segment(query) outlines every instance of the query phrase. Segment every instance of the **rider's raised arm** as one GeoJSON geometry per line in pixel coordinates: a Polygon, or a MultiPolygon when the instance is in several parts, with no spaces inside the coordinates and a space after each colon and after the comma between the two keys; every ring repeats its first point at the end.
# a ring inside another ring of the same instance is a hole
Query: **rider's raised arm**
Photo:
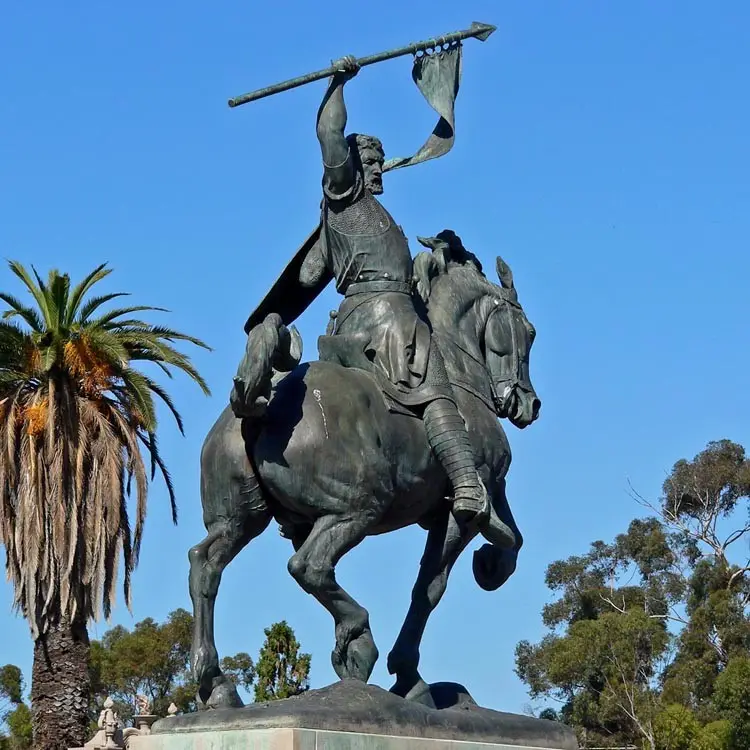
{"type": "Polygon", "coordinates": [[[324,170],[324,188],[327,196],[344,198],[354,190],[356,176],[352,157],[345,135],[345,129],[347,121],[347,113],[343,95],[343,87],[347,80],[355,75],[358,69],[353,58],[344,58],[340,63],[342,70],[330,79],[328,89],[318,112],[317,123],[317,135],[321,147],[324,170]]]}

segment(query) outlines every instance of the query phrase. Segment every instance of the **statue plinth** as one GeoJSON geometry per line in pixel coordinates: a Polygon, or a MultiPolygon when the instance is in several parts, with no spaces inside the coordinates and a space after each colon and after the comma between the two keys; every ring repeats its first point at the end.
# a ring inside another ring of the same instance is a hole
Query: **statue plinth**
{"type": "Polygon", "coordinates": [[[158,721],[148,736],[133,737],[130,742],[131,750],[226,750],[237,747],[271,750],[312,750],[324,748],[344,750],[457,750],[456,741],[461,743],[460,750],[489,750],[488,746],[558,750],[578,750],[573,730],[563,724],[478,707],[463,690],[452,691],[459,701],[451,707],[436,709],[408,701],[376,686],[348,680],[286,700],[249,705],[243,708],[201,711],[158,721]]]}

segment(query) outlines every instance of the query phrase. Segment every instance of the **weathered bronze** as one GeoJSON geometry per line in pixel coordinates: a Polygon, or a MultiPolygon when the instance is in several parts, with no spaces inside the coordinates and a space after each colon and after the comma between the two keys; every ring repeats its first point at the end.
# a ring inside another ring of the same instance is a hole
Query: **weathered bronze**
{"type": "MultiPolygon", "coordinates": [[[[363,57],[357,60],[359,67],[363,67],[409,54],[416,54],[442,46],[446,46],[470,38],[474,38],[484,41],[496,30],[495,26],[477,22],[473,22],[469,29],[454,32],[424,41],[411,44],[395,49],[363,57]]],[[[330,67],[229,99],[227,104],[232,108],[301,86],[310,83],[325,79],[333,75],[337,72],[336,64],[330,67]]]]}
{"type": "MultiPolygon", "coordinates": [[[[419,672],[419,647],[429,617],[443,595],[451,568],[463,550],[481,533],[487,543],[474,553],[473,570],[476,582],[487,591],[499,588],[514,571],[522,540],[507,501],[505,479],[512,458],[500,417],[523,429],[537,419],[541,405],[529,378],[529,355],[536,332],[521,307],[510,268],[498,257],[495,262],[499,286],[488,279],[479,260],[451,229],[418,240],[427,249],[413,259],[404,232],[377,198],[383,191],[383,173],[446,154],[454,142],[454,104],[459,88],[463,37],[486,38],[495,27],[476,24],[469,30],[361,60],[346,56],[327,70],[240,98],[238,104],[330,75],[329,83],[318,112],[317,129],[323,164],[321,220],[245,323],[247,342],[227,406],[207,436],[201,456],[201,494],[207,537],[190,550],[190,590],[195,612],[192,665],[202,703],[212,708],[242,705],[233,684],[221,673],[214,637],[214,607],[222,572],[238,552],[275,520],[295,550],[287,566],[292,577],[331,613],[335,624],[334,668],[339,677],[367,682],[378,656],[366,610],[337,583],[334,570],[340,558],[367,537],[418,524],[427,530],[427,541],[406,619],[387,660],[396,695],[438,711],[451,703],[424,682],[419,672]],[[427,47],[433,49],[415,57],[412,76],[440,120],[426,142],[412,157],[386,160],[381,140],[371,135],[346,133],[345,85],[365,65],[427,47]],[[292,324],[331,281],[344,298],[318,342],[319,360],[302,364],[302,341],[292,324]]],[[[487,729],[473,736],[501,736],[487,729]]]]}

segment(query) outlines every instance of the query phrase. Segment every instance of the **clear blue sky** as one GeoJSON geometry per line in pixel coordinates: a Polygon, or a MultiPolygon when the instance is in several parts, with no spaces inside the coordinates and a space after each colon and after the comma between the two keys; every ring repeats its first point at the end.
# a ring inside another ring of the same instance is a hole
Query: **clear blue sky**
{"type": "MultiPolygon", "coordinates": [[[[109,288],[131,291],[135,302],[169,307],[169,323],[210,341],[215,352],[195,355],[214,392],[209,400],[182,379],[171,388],[187,419],[187,440],[164,419],[163,449],[175,476],[182,521],[172,528],[162,486],[153,489],[132,618],[120,602],[113,622],[126,624],[188,606],[187,549],[202,537],[198,457],[203,437],[224,404],[244,344],[243,320],[317,219],[321,177],[313,118],[325,84],[313,85],[232,111],[227,97],[321,67],[343,54],[367,54],[486,20],[500,28],[486,44],[467,42],[455,148],[446,158],[387,176],[385,203],[411,238],[452,227],[491,269],[498,252],[512,265],[522,302],[538,330],[531,371],[543,404],[540,422],[523,432],[507,427],[514,453],[508,494],[526,541],[517,573],[503,589],[490,595],[475,587],[467,553],[454,570],[446,597],[431,621],[422,648],[425,678],[462,680],[484,705],[518,712],[528,700],[513,671],[513,648],[520,639],[541,637],[540,609],[549,597],[542,578],[548,562],[584,551],[593,539],[613,537],[641,510],[627,495],[628,478],[645,496],[654,497],[673,462],[722,437],[749,443],[750,403],[747,386],[750,204],[748,3],[541,1],[528,0],[415,3],[316,3],[300,0],[272,3],[46,2],[5,4],[0,19],[0,241],[1,254],[45,269],[56,264],[77,277],[104,260],[116,269],[109,288]]],[[[327,612],[298,588],[285,570],[291,547],[269,528],[226,571],[217,607],[217,636],[221,653],[258,652],[264,626],[286,617],[313,658],[312,685],[329,684],[333,628],[327,612]]],[[[373,680],[388,687],[385,659],[405,613],[425,534],[411,529],[364,543],[339,564],[339,579],[368,608],[382,656],[373,680]]],[[[367,69],[349,87],[350,127],[380,135],[390,156],[412,153],[435,120],[411,81],[409,60],[403,59],[367,69]]],[[[8,584],[0,588],[0,660],[30,668],[31,644],[25,623],[11,614],[8,584]]],[[[299,325],[310,357],[336,298],[330,289],[299,325]]],[[[8,271],[0,271],[0,287],[19,291],[8,271]]]]}

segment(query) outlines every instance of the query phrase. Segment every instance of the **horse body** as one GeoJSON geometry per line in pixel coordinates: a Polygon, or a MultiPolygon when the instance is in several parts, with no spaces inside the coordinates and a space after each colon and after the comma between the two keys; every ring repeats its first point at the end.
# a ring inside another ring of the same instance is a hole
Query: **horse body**
{"type": "MultiPolygon", "coordinates": [[[[202,499],[207,537],[190,551],[190,588],[195,614],[192,662],[201,700],[212,706],[238,705],[237,693],[221,672],[213,634],[213,610],[222,571],[235,555],[275,518],[295,549],[288,566],[290,574],[332,614],[336,628],[336,643],[331,660],[339,677],[367,680],[378,656],[369,626],[368,613],[335,580],[337,560],[367,537],[418,523],[428,530],[427,544],[404,625],[388,659],[388,670],[396,676],[395,693],[430,703],[429,693],[418,672],[419,646],[429,615],[443,596],[451,566],[479,531],[457,526],[446,498],[449,483],[428,445],[422,420],[390,408],[373,375],[330,362],[313,362],[295,366],[287,375],[278,375],[263,417],[238,420],[228,406],[208,435],[202,453],[202,499]]],[[[445,358],[459,410],[466,423],[477,459],[477,467],[491,499],[493,523],[507,532],[502,545],[485,544],[474,556],[474,574],[478,584],[489,591],[498,588],[513,571],[522,541],[505,496],[505,477],[511,461],[507,438],[499,422],[497,401],[514,423],[524,427],[536,418],[539,403],[529,382],[518,378],[528,360],[531,328],[517,303],[504,307],[506,316],[493,316],[494,310],[509,298],[493,285],[464,256],[459,263],[430,269],[422,276],[435,310],[430,316],[437,338],[461,344],[445,358]],[[494,392],[502,386],[503,398],[494,392]]],[[[264,361],[252,332],[240,371],[246,371],[256,390],[270,371],[269,362],[278,356],[278,333],[267,320],[266,340],[274,341],[264,361]]]]}
{"type": "MultiPolygon", "coordinates": [[[[380,534],[423,521],[436,510],[446,510],[447,479],[429,447],[421,420],[414,416],[391,412],[375,380],[364,372],[325,362],[315,362],[298,367],[280,383],[266,413],[265,423],[250,451],[262,485],[267,491],[273,515],[283,526],[304,528],[326,514],[366,513],[375,517],[366,535],[380,534]]],[[[481,474],[504,473],[509,463],[509,446],[501,425],[482,403],[468,393],[459,391],[456,395],[472,439],[481,474]]]]}
{"type": "Polygon", "coordinates": [[[391,530],[418,522],[431,508],[445,481],[431,455],[421,422],[412,416],[390,413],[375,380],[364,372],[325,362],[316,362],[299,367],[280,383],[266,413],[266,424],[251,451],[261,482],[271,495],[274,517],[291,525],[309,526],[320,517],[335,514],[366,513],[374,519],[368,533],[391,530]]]}

